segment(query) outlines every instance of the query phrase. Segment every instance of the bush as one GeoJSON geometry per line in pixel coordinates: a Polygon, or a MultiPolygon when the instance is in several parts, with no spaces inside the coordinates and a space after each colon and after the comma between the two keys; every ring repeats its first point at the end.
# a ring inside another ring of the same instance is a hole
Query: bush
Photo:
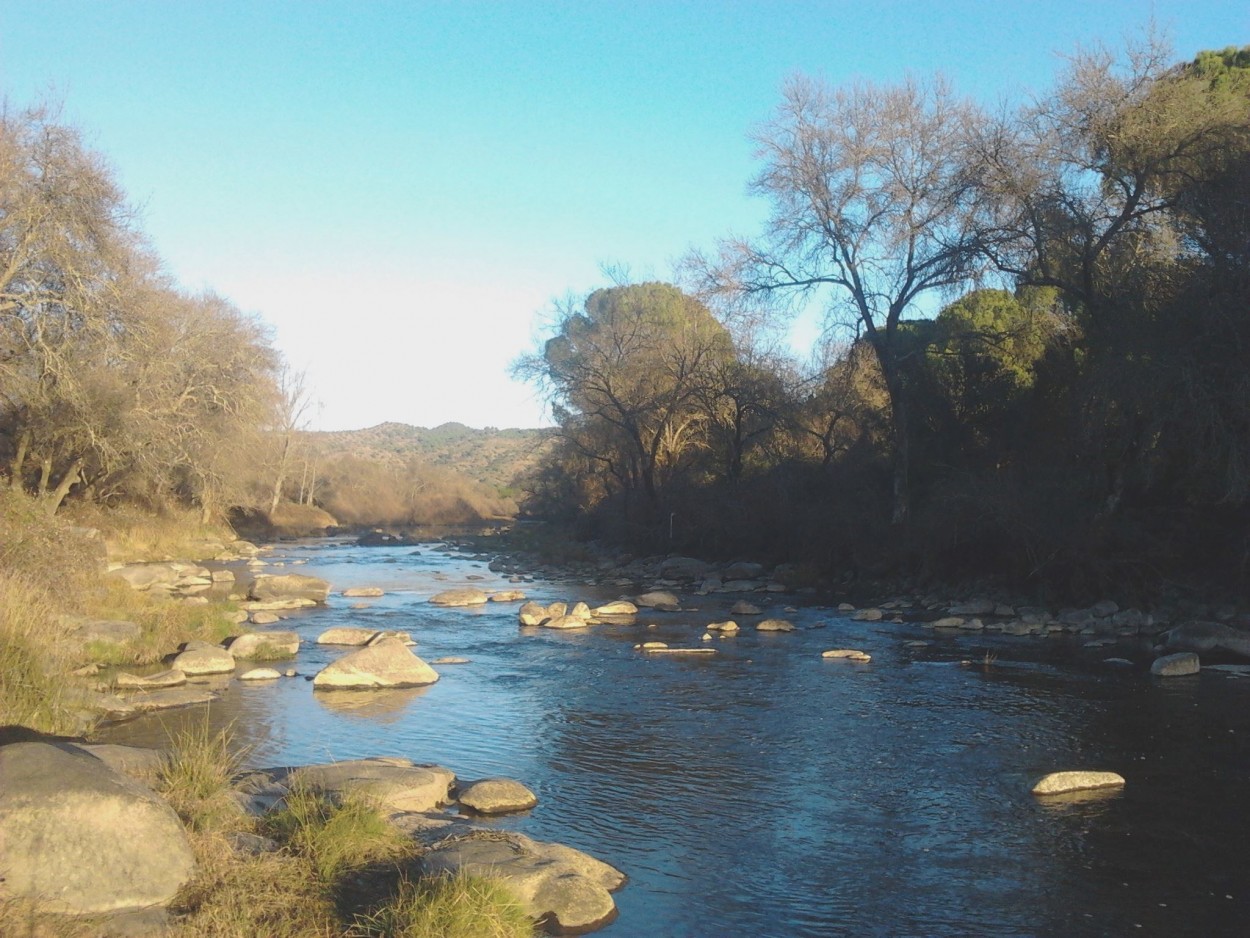
{"type": "Polygon", "coordinates": [[[346,796],[336,804],[323,795],[296,785],[286,797],[283,808],[266,818],[269,832],[296,853],[308,859],[323,882],[333,882],[348,872],[382,861],[395,861],[412,854],[415,849],[413,842],[388,823],[374,804],[360,797],[346,796]]]}
{"type": "Polygon", "coordinates": [[[350,933],[353,938],[532,938],[535,928],[515,896],[497,879],[462,874],[402,882],[396,895],[382,907],[368,916],[361,916],[350,933]]]}

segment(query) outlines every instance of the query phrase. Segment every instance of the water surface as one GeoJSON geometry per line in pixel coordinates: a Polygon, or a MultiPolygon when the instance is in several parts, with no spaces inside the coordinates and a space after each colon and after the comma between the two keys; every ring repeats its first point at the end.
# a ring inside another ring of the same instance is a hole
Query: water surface
{"type": "MultiPolygon", "coordinates": [[[[796,598],[758,593],[751,600],[801,626],[791,634],[743,633],[714,642],[720,654],[710,658],[644,657],[632,645],[643,640],[697,645],[706,623],[724,619],[735,596],[683,597],[697,612],[643,614],[635,627],[602,625],[580,633],[517,629],[515,603],[441,610],[425,600],[448,587],[516,588],[479,559],[431,546],[376,548],[320,541],[283,547],[271,559],[329,580],[335,589],[380,585],[387,595],[363,602],[332,595],[331,606],[285,620],[306,642],[295,667],[307,675],[346,651],[311,644],[325,627],[347,625],[409,630],[423,659],[461,654],[471,664],[439,667],[439,683],[415,690],[325,693],[298,679],[233,689],[211,708],[210,722],[233,725],[257,767],[393,754],[446,765],[464,779],[504,774],[527,782],[541,798],[533,812],[495,823],[586,850],[627,872],[631,881],[616,897],[621,914],[604,936],[964,936],[1243,935],[1250,926],[1250,681],[1209,672],[1163,683],[1137,671],[1114,673],[1077,640],[935,635],[916,626],[854,622],[818,605],[783,611],[796,598]],[[1119,771],[1129,782],[1118,796],[1074,803],[1043,803],[1027,793],[1033,780],[1048,771],[1079,767],[1119,771]],[[874,656],[867,666],[820,658],[822,649],[860,647],[874,656]],[[934,643],[924,650],[903,647],[917,637],[934,643]]],[[[202,709],[146,718],[108,730],[109,740],[160,745],[169,727],[204,717],[202,709]]],[[[623,589],[539,582],[521,585],[537,601],[614,599],[623,589]]]]}

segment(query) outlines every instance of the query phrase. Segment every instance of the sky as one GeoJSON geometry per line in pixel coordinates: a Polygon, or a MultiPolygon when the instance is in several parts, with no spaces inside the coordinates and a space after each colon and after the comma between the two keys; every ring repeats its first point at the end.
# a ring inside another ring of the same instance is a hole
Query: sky
{"type": "MultiPolygon", "coordinates": [[[[773,111],[786,78],[802,72],[836,84],[863,79],[882,83],[940,70],[961,90],[988,105],[1045,91],[1077,45],[1100,42],[1117,49],[1153,21],[1170,37],[1180,61],[1203,49],[1250,44],[1250,4],[1240,0],[867,0],[486,2],[346,0],[0,0],[0,93],[11,108],[51,100],[110,163],[171,275],[187,290],[213,289],[265,322],[292,368],[302,370],[317,402],[314,429],[355,429],[390,420],[428,427],[452,420],[478,427],[547,426],[552,420],[536,390],[509,378],[509,364],[540,341],[555,301],[611,284],[604,270],[618,268],[636,279],[671,279],[674,263],[691,248],[712,248],[719,237],[757,232],[768,208],[746,190],[757,167],[750,135],[773,111]]],[[[815,325],[801,321],[790,339],[799,353],[812,341],[815,325]]]]}

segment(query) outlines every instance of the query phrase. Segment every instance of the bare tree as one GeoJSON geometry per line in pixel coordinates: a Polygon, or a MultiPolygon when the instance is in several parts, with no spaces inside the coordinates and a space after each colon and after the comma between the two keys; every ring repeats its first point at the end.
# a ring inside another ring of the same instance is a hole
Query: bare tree
{"type": "Polygon", "coordinates": [[[969,171],[969,137],[980,113],[939,79],[923,82],[912,78],[897,86],[856,85],[835,90],[802,76],[787,83],[776,117],[756,136],[764,166],[752,189],[772,202],[773,212],[760,239],[723,242],[718,260],[699,262],[706,290],[743,294],[821,295],[831,321],[852,324],[874,350],[889,397],[894,445],[894,522],[904,523],[910,511],[909,476],[910,431],[905,368],[897,330],[905,313],[927,292],[949,290],[968,281],[975,269],[974,180],[969,171]]]}
{"type": "Polygon", "coordinates": [[[286,479],[292,463],[293,451],[299,430],[304,429],[309,410],[313,403],[304,371],[297,371],[284,366],[278,377],[278,407],[276,412],[275,441],[277,452],[273,486],[269,509],[271,514],[276,511],[281,500],[286,479]]]}

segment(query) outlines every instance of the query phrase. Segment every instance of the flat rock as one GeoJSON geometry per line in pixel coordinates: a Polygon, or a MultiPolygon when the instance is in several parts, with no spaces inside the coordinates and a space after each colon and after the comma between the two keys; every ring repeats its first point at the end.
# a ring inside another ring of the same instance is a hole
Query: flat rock
{"type": "Polygon", "coordinates": [[[317,637],[316,644],[324,645],[364,646],[378,633],[379,630],[354,627],[334,627],[323,632],[317,637]]]}
{"type": "Polygon", "coordinates": [[[527,810],[538,804],[538,797],[527,787],[518,781],[505,778],[489,778],[474,782],[460,788],[457,799],[460,804],[479,814],[492,815],[512,813],[527,810]]]}
{"type": "Polygon", "coordinates": [[[300,645],[300,636],[295,631],[268,631],[250,633],[233,638],[229,646],[229,651],[236,659],[255,660],[268,660],[293,657],[298,653],[300,645]]]}
{"type": "Polygon", "coordinates": [[[1031,790],[1034,795],[1050,795],[1092,790],[1121,788],[1125,785],[1125,779],[1117,773],[1104,771],[1064,771],[1048,774],[1038,781],[1031,790]]]}
{"type": "Polygon", "coordinates": [[[186,675],[191,676],[233,672],[236,662],[231,652],[221,647],[202,642],[189,642],[181,653],[174,657],[171,663],[171,668],[182,671],[186,675]]]}
{"type": "Polygon", "coordinates": [[[1197,654],[1190,652],[1182,652],[1174,654],[1162,656],[1154,660],[1149,671],[1153,675],[1162,677],[1179,676],[1186,676],[1200,673],[1200,660],[1197,654]]]}
{"type": "Polygon", "coordinates": [[[489,598],[485,592],[479,589],[471,588],[458,588],[441,591],[430,597],[429,602],[435,605],[453,607],[471,606],[485,604],[489,598]]]}
{"type": "Polygon", "coordinates": [[[867,662],[871,661],[871,656],[863,651],[854,649],[833,649],[822,652],[822,658],[831,659],[844,659],[857,662],[867,662]]]}
{"type": "Polygon", "coordinates": [[[140,781],[149,782],[155,780],[168,761],[169,754],[162,750],[115,744],[93,743],[76,743],[77,747],[89,753],[107,764],[113,770],[123,775],[140,781]]]}
{"type": "Polygon", "coordinates": [[[212,689],[200,686],[185,684],[181,686],[142,691],[127,696],[126,701],[131,711],[141,713],[209,703],[217,699],[219,694],[212,689]]]}
{"type": "Polygon", "coordinates": [[[740,600],[734,604],[730,611],[731,615],[750,616],[762,614],[762,610],[756,605],[744,600],[740,600]]]}
{"type": "Polygon", "coordinates": [[[489,597],[489,601],[498,603],[524,601],[527,595],[522,591],[518,590],[507,590],[492,593],[489,597]]]}
{"type": "Polygon", "coordinates": [[[711,623],[706,626],[708,631],[718,631],[728,633],[734,633],[740,631],[740,626],[733,620],[711,623]]]}
{"type": "Polygon", "coordinates": [[[790,632],[795,630],[795,626],[787,620],[781,619],[764,619],[756,625],[757,631],[772,632],[790,632]]]}
{"type": "Polygon", "coordinates": [[[429,875],[461,873],[497,877],[517,896],[528,915],[553,933],[583,933],[608,924],[617,914],[610,892],[625,884],[624,874],[605,863],[567,846],[539,842],[516,832],[472,831],[434,847],[421,858],[423,871],[429,875]]]}
{"type": "Polygon", "coordinates": [[[76,914],[105,914],[165,905],[192,876],[196,863],[182,824],[170,806],[146,786],[113,770],[104,761],[69,743],[24,742],[0,747],[0,867],[4,872],[4,896],[35,899],[49,911],[76,914]]]}
{"type": "Polygon", "coordinates": [[[648,647],[644,645],[642,649],[646,654],[652,655],[697,656],[707,656],[719,654],[715,648],[699,647],[648,647]]]}
{"type": "Polygon", "coordinates": [[[1221,651],[1245,657],[1250,657],[1250,633],[1217,622],[1193,621],[1175,627],[1166,631],[1159,637],[1160,643],[1166,649],[1177,651],[1181,650],[1200,653],[1221,651]]]}
{"type": "Polygon", "coordinates": [[[267,611],[256,611],[247,616],[254,625],[265,625],[277,623],[281,618],[274,613],[267,611]]]}
{"type": "Polygon", "coordinates": [[[632,616],[638,614],[638,607],[632,602],[625,600],[618,600],[595,607],[592,611],[594,617],[619,617],[632,616]]]}
{"type": "Polygon", "coordinates": [[[881,609],[873,607],[861,609],[853,613],[852,618],[858,621],[880,621],[884,615],[881,609]]]}
{"type": "Polygon", "coordinates": [[[416,642],[407,631],[399,630],[383,630],[374,634],[365,644],[368,645],[374,645],[389,639],[398,639],[408,646],[416,646],[416,642]]]}
{"type": "Polygon", "coordinates": [[[438,673],[416,655],[400,639],[389,639],[375,645],[371,645],[350,653],[323,668],[313,679],[314,689],[358,689],[410,687],[431,684],[439,679],[438,673]]]}
{"type": "Polygon", "coordinates": [[[662,590],[653,590],[636,597],[635,604],[639,607],[669,609],[676,609],[680,607],[680,601],[676,594],[662,590]]]}
{"type": "Polygon", "coordinates": [[[446,656],[430,661],[431,665],[462,665],[471,663],[470,659],[466,657],[456,656],[446,656]]]}
{"type": "Polygon", "coordinates": [[[295,599],[309,601],[316,604],[324,604],[328,597],[330,585],[325,579],[300,574],[284,574],[280,575],[259,575],[254,578],[249,587],[249,598],[258,602],[295,599]]]}
{"type": "Polygon", "coordinates": [[[281,678],[282,674],[275,669],[264,667],[249,670],[239,675],[238,679],[242,681],[251,681],[274,680],[281,678]]]}
{"type": "Polygon", "coordinates": [[[118,688],[127,689],[152,689],[173,687],[185,684],[187,679],[186,673],[177,669],[168,669],[153,674],[145,675],[136,675],[126,672],[120,672],[115,675],[114,682],[118,688]]]}
{"type": "Polygon", "coordinates": [[[347,598],[374,598],[383,596],[385,591],[380,588],[374,587],[353,587],[342,590],[341,595],[347,598]]]}
{"type": "Polygon", "coordinates": [[[569,614],[551,618],[544,619],[540,624],[542,628],[562,630],[583,629],[590,627],[591,623],[585,618],[569,614]]]}
{"type": "Polygon", "coordinates": [[[435,765],[417,765],[406,759],[375,758],[305,766],[290,771],[281,781],[287,787],[299,785],[321,793],[361,795],[395,811],[423,812],[435,810],[452,802],[449,792],[456,776],[448,769],[435,765]]]}

